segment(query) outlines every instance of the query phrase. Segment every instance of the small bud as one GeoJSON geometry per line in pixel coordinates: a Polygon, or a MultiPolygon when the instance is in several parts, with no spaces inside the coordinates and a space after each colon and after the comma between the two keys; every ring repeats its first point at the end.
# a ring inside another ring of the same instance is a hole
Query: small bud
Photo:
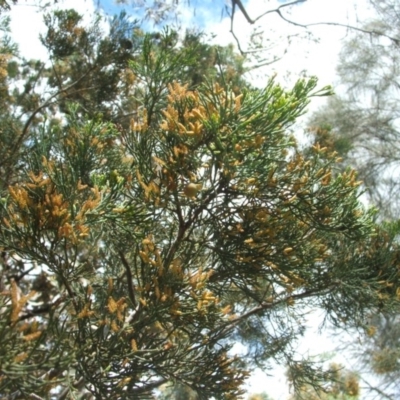
{"type": "Polygon", "coordinates": [[[198,192],[201,188],[201,185],[199,184],[189,183],[183,190],[186,197],[192,198],[196,197],[196,196],[198,192]]]}

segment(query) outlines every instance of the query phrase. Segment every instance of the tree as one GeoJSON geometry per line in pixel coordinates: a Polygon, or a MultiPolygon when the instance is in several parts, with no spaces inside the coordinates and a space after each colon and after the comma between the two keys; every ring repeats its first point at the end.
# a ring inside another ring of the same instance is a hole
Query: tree
{"type": "Polygon", "coordinates": [[[392,399],[397,398],[400,392],[399,380],[400,372],[400,357],[399,334],[400,328],[399,311],[390,313],[373,315],[369,319],[369,323],[365,329],[365,333],[362,337],[362,350],[358,347],[354,346],[353,351],[366,371],[373,374],[378,377],[378,384],[374,384],[363,380],[370,392],[383,398],[392,399]]]}
{"type": "MultiPolygon", "coordinates": [[[[341,94],[331,98],[326,106],[313,116],[311,125],[324,128],[317,131],[317,140],[323,141],[337,150],[348,163],[356,167],[368,194],[370,201],[378,206],[383,218],[399,218],[399,204],[396,200],[399,194],[398,171],[398,140],[399,136],[398,121],[399,117],[398,94],[398,84],[400,61],[398,55],[399,43],[361,34],[355,34],[345,44],[342,50],[338,67],[339,82],[342,87],[341,94]]],[[[398,29],[399,16],[399,7],[398,2],[387,0],[372,3],[376,9],[377,19],[368,23],[364,29],[375,29],[393,37],[399,37],[400,33],[398,29]]]]}
{"type": "MultiPolygon", "coordinates": [[[[398,197],[400,188],[398,177],[399,161],[398,157],[399,127],[398,85],[400,61],[398,55],[399,43],[375,37],[369,38],[361,34],[354,34],[344,45],[338,67],[340,94],[330,99],[327,105],[312,116],[310,124],[316,141],[338,152],[344,158],[343,165],[351,165],[356,168],[363,182],[369,201],[378,207],[380,219],[389,220],[388,225],[396,236],[399,232],[398,219],[400,215],[398,197]]],[[[363,339],[351,345],[347,342],[344,346],[348,352],[352,347],[352,353],[358,361],[358,366],[364,372],[378,376],[378,384],[372,384],[363,379],[366,388],[381,398],[395,398],[399,396],[399,346],[398,342],[399,320],[398,307],[385,314],[372,310],[363,330],[356,334],[363,339]]],[[[396,1],[386,0],[370,2],[376,9],[376,19],[367,23],[364,29],[374,29],[399,39],[399,5],[396,1]]]]}
{"type": "Polygon", "coordinates": [[[316,145],[311,154],[302,153],[288,130],[313,97],[331,93],[329,88],[316,89],[317,79],[299,80],[291,90],[285,90],[271,78],[262,90],[230,84],[222,68],[213,70],[219,82],[194,83],[190,71],[198,47],[170,46],[171,31],[160,37],[133,30],[132,37],[117,36],[132,42],[113,51],[110,38],[98,30],[98,24],[86,29],[79,25],[80,17],[72,10],[45,16],[49,31],[43,38],[53,64],[20,62],[3,41],[2,101],[9,109],[1,109],[0,134],[8,152],[1,166],[6,173],[1,189],[0,242],[3,260],[1,301],[0,394],[7,398],[152,398],[155,390],[169,383],[181,387],[183,392],[193,391],[199,399],[237,399],[243,394],[242,386],[252,366],[265,364],[272,358],[289,360],[295,388],[319,377],[305,360],[296,359],[291,346],[297,335],[304,333],[304,312],[309,305],[320,306],[333,323],[361,325],[366,310],[390,307],[399,297],[399,251],[392,236],[373,222],[373,212],[360,205],[357,175],[352,169],[334,176],[337,156],[316,145]],[[237,337],[249,346],[249,355],[240,358],[229,352],[237,337]],[[114,81],[115,72],[129,78],[114,81]],[[76,75],[78,64],[82,75],[76,75]]]}

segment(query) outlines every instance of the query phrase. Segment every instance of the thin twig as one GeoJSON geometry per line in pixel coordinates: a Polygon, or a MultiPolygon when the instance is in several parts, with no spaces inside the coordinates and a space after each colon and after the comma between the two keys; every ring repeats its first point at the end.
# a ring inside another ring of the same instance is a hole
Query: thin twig
{"type": "Polygon", "coordinates": [[[393,41],[396,45],[400,45],[400,40],[384,33],[380,31],[374,30],[370,30],[353,26],[354,25],[345,24],[334,22],[321,22],[306,24],[301,24],[291,20],[282,15],[282,13],[278,10],[276,10],[279,16],[285,21],[295,26],[305,28],[309,28],[309,27],[322,25],[327,26],[333,26],[342,27],[359,32],[372,35],[381,36],[393,41]]]}
{"type": "Polygon", "coordinates": [[[369,390],[377,392],[380,396],[382,396],[387,399],[390,400],[394,400],[394,397],[391,396],[387,394],[378,388],[379,387],[373,386],[366,380],[361,376],[360,375],[360,380],[368,386],[369,390]]]}
{"type": "Polygon", "coordinates": [[[236,4],[249,24],[253,24],[255,23],[266,15],[272,13],[276,12],[279,13],[282,8],[298,4],[306,1],[308,0],[296,0],[289,3],[283,4],[278,7],[275,9],[269,10],[263,13],[254,19],[251,19],[241,1],[242,0],[232,0],[232,9],[231,20],[233,20],[235,14],[235,10],[236,4]]]}
{"type": "MultiPolygon", "coordinates": [[[[306,2],[308,0],[296,0],[289,3],[283,4],[276,8],[267,11],[252,19],[247,12],[241,0],[232,0],[232,11],[230,14],[231,23],[230,32],[235,40],[239,51],[243,55],[248,53],[242,49],[239,38],[236,35],[234,29],[234,18],[236,11],[236,5],[248,23],[252,25],[268,14],[277,13],[281,19],[295,26],[303,28],[307,28],[320,25],[342,27],[359,32],[385,37],[393,42],[397,45],[400,45],[400,40],[377,30],[369,30],[351,25],[334,22],[322,22],[307,24],[302,24],[289,19],[283,15],[281,11],[283,8],[306,2]]],[[[277,60],[273,60],[272,63],[277,60]]],[[[271,64],[269,63],[265,65],[271,64]]]]}

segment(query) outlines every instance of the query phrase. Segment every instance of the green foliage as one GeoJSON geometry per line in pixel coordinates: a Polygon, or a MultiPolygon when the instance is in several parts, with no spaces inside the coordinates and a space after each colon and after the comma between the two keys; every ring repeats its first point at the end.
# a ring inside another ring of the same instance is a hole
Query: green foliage
{"type": "MultiPolygon", "coordinates": [[[[398,249],[392,235],[373,223],[373,211],[364,209],[359,202],[358,182],[354,170],[336,172],[337,156],[318,146],[303,154],[288,131],[313,96],[330,94],[330,88],[317,90],[317,79],[300,80],[288,91],[271,79],[262,90],[247,87],[233,71],[238,59],[230,49],[211,48],[194,38],[180,43],[176,33],[167,29],[161,34],[145,34],[121,16],[111,22],[110,36],[101,33],[99,18],[89,27],[81,26],[81,16],[70,10],[46,16],[47,32],[42,38],[53,63],[50,69],[40,62],[20,60],[11,55],[2,75],[6,87],[1,99],[10,110],[1,112],[0,135],[6,144],[0,213],[0,243],[3,256],[1,306],[0,394],[23,399],[31,395],[60,399],[74,397],[151,399],[156,389],[200,399],[238,399],[243,395],[243,383],[253,365],[264,365],[272,358],[295,360],[291,345],[297,334],[304,332],[303,315],[310,306],[320,306],[334,323],[360,325],[368,309],[396,304],[400,290],[398,249]],[[210,61],[206,70],[209,79],[198,82],[198,57],[213,58],[233,68],[227,72],[210,61]],[[231,353],[232,344],[239,338],[250,351],[240,358],[231,353]],[[24,84],[22,89],[11,87],[20,79],[24,84]]],[[[301,370],[292,384],[305,377],[301,370]]]]}

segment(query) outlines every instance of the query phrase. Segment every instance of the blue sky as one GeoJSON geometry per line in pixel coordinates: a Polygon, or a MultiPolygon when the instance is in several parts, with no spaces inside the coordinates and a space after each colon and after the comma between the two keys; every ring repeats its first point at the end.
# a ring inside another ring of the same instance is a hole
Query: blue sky
{"type": "MultiPolygon", "coordinates": [[[[226,15],[225,9],[227,2],[223,0],[191,0],[189,5],[187,0],[180,0],[180,9],[185,11],[189,9],[192,19],[200,28],[205,26],[209,22],[211,18],[215,20],[219,20],[226,15]],[[209,12],[204,13],[204,9],[209,12]]],[[[123,9],[129,14],[136,15],[139,17],[143,17],[143,12],[140,8],[134,7],[130,4],[117,4],[112,0],[98,0],[97,5],[108,15],[119,14],[123,9]]],[[[189,13],[185,12],[185,16],[189,16],[189,13]]],[[[247,0],[242,2],[246,5],[247,0]]]]}

